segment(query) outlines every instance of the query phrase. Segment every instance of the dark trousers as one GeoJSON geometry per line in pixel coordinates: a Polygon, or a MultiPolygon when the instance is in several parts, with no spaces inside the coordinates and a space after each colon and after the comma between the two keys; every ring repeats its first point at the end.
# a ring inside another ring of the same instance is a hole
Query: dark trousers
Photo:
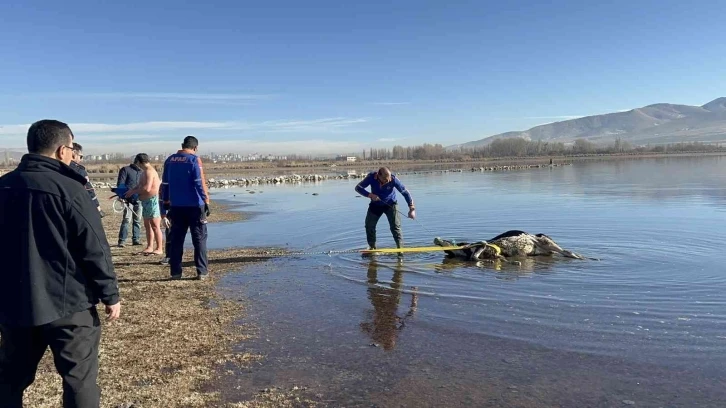
{"type": "Polygon", "coordinates": [[[97,383],[98,369],[98,349],[101,332],[101,326],[96,307],[73,314],[42,326],[32,327],[22,327],[0,326],[1,339],[0,348],[0,408],[21,408],[24,390],[34,382],[37,366],[49,346],[53,354],[55,366],[63,381],[63,407],[68,408],[72,407],[85,408],[98,408],[100,404],[100,389],[97,383]]]}
{"type": "Polygon", "coordinates": [[[171,222],[171,240],[170,257],[169,261],[172,276],[177,276],[182,274],[182,264],[183,248],[188,230],[191,230],[192,241],[194,248],[194,261],[198,275],[205,275],[208,271],[207,248],[207,222],[203,207],[171,207],[168,216],[171,222]]]}
{"type": "Polygon", "coordinates": [[[390,206],[383,204],[378,204],[370,203],[365,220],[365,226],[367,241],[370,247],[376,247],[376,227],[379,220],[382,215],[385,214],[388,220],[391,233],[398,248],[402,247],[402,239],[401,220],[397,208],[397,203],[390,206]]]}

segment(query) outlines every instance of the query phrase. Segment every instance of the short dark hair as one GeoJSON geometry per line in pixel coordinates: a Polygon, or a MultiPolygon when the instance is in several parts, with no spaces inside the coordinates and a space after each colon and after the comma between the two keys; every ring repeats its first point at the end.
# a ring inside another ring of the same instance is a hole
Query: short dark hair
{"type": "Polygon", "coordinates": [[[196,137],[192,136],[186,136],[183,141],[182,146],[183,149],[192,149],[198,146],[198,141],[196,137]]]}
{"type": "Polygon", "coordinates": [[[73,150],[78,152],[82,152],[83,151],[83,147],[79,144],[74,142],[73,145],[73,150]]]}
{"type": "Polygon", "coordinates": [[[70,128],[66,123],[55,120],[45,119],[34,123],[29,127],[27,135],[27,148],[29,153],[38,154],[49,154],[53,152],[62,145],[66,145],[69,139],[73,140],[74,136],[70,128]]]}
{"type": "Polygon", "coordinates": [[[140,153],[136,155],[135,158],[134,162],[140,164],[145,164],[150,162],[149,156],[145,153],[140,153]]]}

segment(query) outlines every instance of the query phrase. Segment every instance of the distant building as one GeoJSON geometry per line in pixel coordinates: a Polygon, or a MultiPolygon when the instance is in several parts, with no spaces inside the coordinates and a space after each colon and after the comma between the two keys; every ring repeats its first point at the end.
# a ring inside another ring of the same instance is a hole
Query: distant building
{"type": "Polygon", "coordinates": [[[355,156],[338,156],[337,155],[336,160],[341,161],[351,162],[355,162],[357,161],[357,157],[355,156]]]}

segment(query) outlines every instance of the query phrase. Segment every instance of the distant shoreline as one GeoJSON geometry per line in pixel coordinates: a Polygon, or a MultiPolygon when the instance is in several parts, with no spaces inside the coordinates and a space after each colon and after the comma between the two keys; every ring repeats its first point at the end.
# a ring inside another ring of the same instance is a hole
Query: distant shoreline
{"type": "MultiPolygon", "coordinates": [[[[384,166],[391,167],[394,172],[413,171],[458,169],[467,170],[484,166],[524,166],[549,164],[550,159],[556,164],[570,164],[578,162],[592,161],[629,160],[686,157],[703,157],[726,156],[726,151],[720,152],[689,152],[667,153],[634,153],[575,155],[489,158],[462,160],[368,160],[356,162],[325,162],[303,163],[293,166],[277,166],[272,163],[253,163],[249,162],[215,163],[205,162],[204,166],[206,178],[239,177],[264,177],[287,176],[295,174],[344,174],[350,171],[369,171],[384,166]]],[[[88,164],[87,169],[92,180],[115,180],[121,164],[88,164]],[[93,171],[102,166],[109,168],[106,172],[101,173],[93,171]]]]}
{"type": "MultiPolygon", "coordinates": [[[[629,160],[655,158],[698,157],[726,156],[726,151],[712,152],[636,153],[567,155],[553,156],[507,157],[497,157],[477,159],[441,160],[369,160],[354,162],[320,162],[302,163],[286,166],[279,166],[269,162],[204,163],[205,175],[209,178],[249,176],[254,177],[265,176],[269,177],[298,174],[341,174],[350,171],[369,171],[384,166],[391,167],[394,172],[409,171],[459,169],[468,170],[473,167],[492,166],[521,166],[549,164],[551,158],[555,164],[571,164],[576,162],[614,160],[629,160]]],[[[103,164],[87,163],[86,167],[92,180],[103,181],[116,180],[119,169],[128,163],[103,164]]],[[[11,169],[0,169],[0,176],[11,169]]],[[[158,163],[157,167],[161,168],[162,163],[158,163]]]]}

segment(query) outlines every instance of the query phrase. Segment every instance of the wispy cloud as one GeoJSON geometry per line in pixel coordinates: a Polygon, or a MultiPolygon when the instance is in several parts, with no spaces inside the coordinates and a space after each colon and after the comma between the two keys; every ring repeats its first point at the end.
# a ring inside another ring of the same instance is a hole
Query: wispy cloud
{"type": "MultiPolygon", "coordinates": [[[[228,128],[232,127],[231,122],[191,122],[155,121],[153,122],[143,122],[120,124],[86,123],[69,123],[69,125],[76,135],[84,134],[100,134],[112,132],[142,132],[169,131],[186,129],[193,130],[208,130],[228,128]]],[[[21,125],[0,125],[0,136],[5,135],[15,136],[25,134],[31,124],[23,124],[21,125]]]]}
{"type": "MultiPolygon", "coordinates": [[[[265,141],[245,139],[237,139],[235,140],[200,140],[201,154],[212,152],[220,153],[225,152],[275,154],[338,154],[359,151],[368,147],[362,143],[355,141],[341,141],[318,139],[273,141],[265,141]]],[[[96,146],[94,151],[98,153],[103,152],[123,152],[130,155],[140,152],[145,152],[149,154],[156,154],[169,153],[179,148],[180,140],[168,141],[152,140],[154,141],[136,141],[131,145],[122,142],[104,143],[102,147],[96,146]]],[[[84,145],[84,151],[91,151],[84,145]]]]}
{"type": "MultiPolygon", "coordinates": [[[[189,130],[190,131],[261,131],[276,132],[331,132],[340,131],[354,125],[367,122],[367,118],[352,118],[334,117],[328,118],[305,120],[284,120],[257,122],[235,121],[210,122],[198,121],[161,121],[139,122],[119,124],[89,123],[68,123],[76,135],[85,135],[127,132],[156,132],[189,130]]],[[[26,133],[30,123],[21,125],[0,125],[0,135],[7,135],[18,136],[26,133]]]]}
{"type": "MultiPolygon", "coordinates": [[[[97,123],[69,123],[77,139],[88,152],[113,151],[129,152],[144,149],[148,152],[169,152],[170,146],[177,147],[180,136],[191,134],[203,136],[205,149],[236,151],[242,150],[246,152],[253,150],[275,151],[285,153],[305,152],[312,153],[325,153],[343,152],[362,148],[358,142],[334,140],[323,140],[320,136],[324,134],[334,134],[358,132],[357,126],[369,121],[365,118],[330,117],[304,120],[280,120],[256,122],[238,121],[156,121],[115,124],[97,123]],[[300,141],[300,135],[312,135],[308,140],[300,141]],[[277,136],[275,141],[270,141],[267,136],[273,133],[277,136]],[[291,140],[278,140],[288,133],[291,140]]],[[[19,146],[23,145],[29,124],[20,125],[0,125],[0,147],[19,146]]]]}
{"type": "Polygon", "coordinates": [[[376,105],[389,106],[404,105],[408,105],[411,103],[409,102],[375,102],[370,104],[376,105]]]}
{"type": "Polygon", "coordinates": [[[337,132],[348,128],[353,125],[364,123],[369,120],[365,118],[355,118],[353,119],[337,117],[335,118],[328,118],[312,120],[292,121],[270,121],[254,124],[253,127],[257,129],[278,132],[337,132]]]}
{"type": "Polygon", "coordinates": [[[52,98],[75,99],[98,100],[114,100],[157,101],[186,103],[209,104],[248,104],[257,101],[273,99],[280,95],[270,94],[236,93],[186,93],[164,92],[54,92],[40,94],[26,93],[19,95],[3,95],[15,98],[52,98]]]}
{"type": "Polygon", "coordinates": [[[376,140],[379,142],[393,142],[399,139],[393,138],[380,138],[376,140]]]}
{"type": "Polygon", "coordinates": [[[219,93],[167,93],[159,92],[155,93],[151,92],[117,92],[115,93],[79,93],[63,94],[63,96],[69,96],[96,98],[121,98],[144,99],[172,99],[195,100],[246,100],[269,99],[276,95],[258,94],[241,94],[237,93],[233,94],[219,93]]]}

